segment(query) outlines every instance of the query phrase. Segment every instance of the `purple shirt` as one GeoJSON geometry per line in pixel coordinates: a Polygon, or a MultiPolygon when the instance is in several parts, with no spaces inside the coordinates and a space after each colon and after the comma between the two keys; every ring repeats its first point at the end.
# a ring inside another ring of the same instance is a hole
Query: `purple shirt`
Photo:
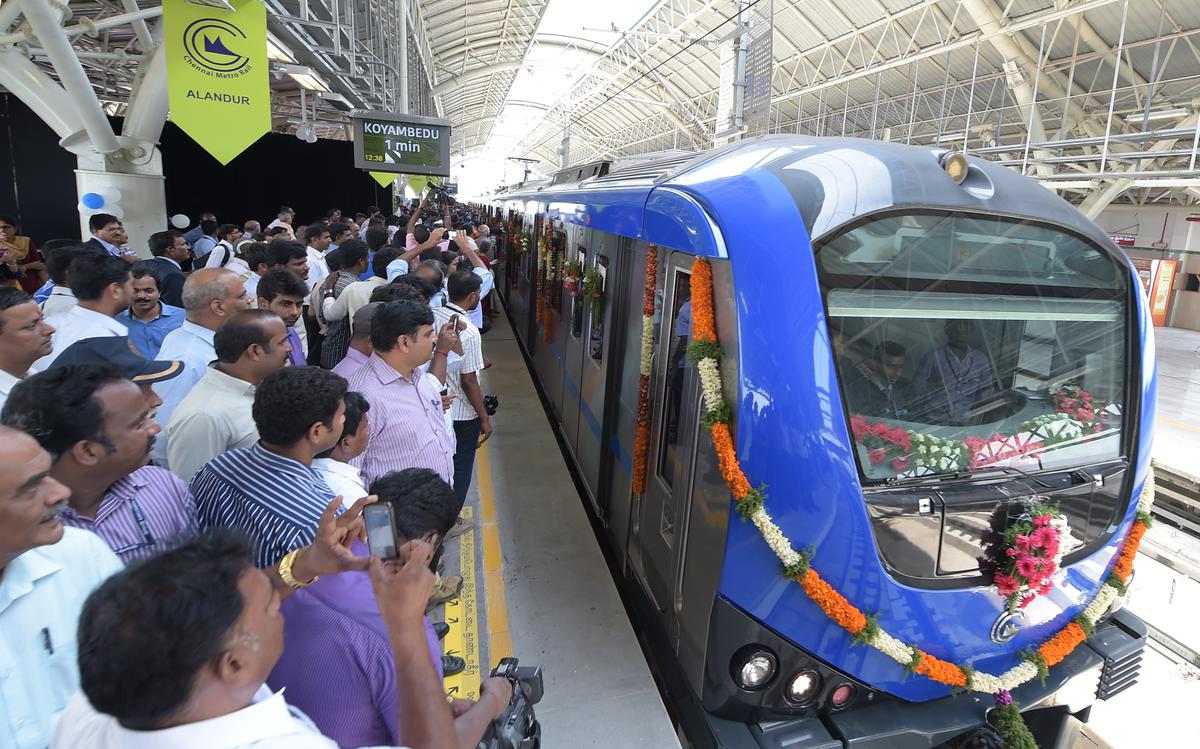
{"type": "MultiPolygon", "coordinates": [[[[285,633],[284,653],[266,681],[273,690],[286,689],[287,702],[305,712],[323,734],[344,747],[376,746],[398,744],[398,711],[394,658],[367,572],[354,571],[324,577],[282,601],[285,633]]],[[[440,643],[428,618],[425,622],[427,640],[439,681],[443,678],[440,643]]],[[[351,549],[357,556],[369,555],[369,549],[358,541],[351,549]]]]}
{"type": "Polygon", "coordinates": [[[288,341],[291,345],[292,349],[288,356],[290,364],[294,366],[306,366],[307,362],[303,345],[298,332],[292,328],[288,328],[288,341]]]}
{"type": "Polygon", "coordinates": [[[351,347],[347,351],[346,356],[333,367],[332,372],[339,375],[348,380],[367,362],[369,356],[351,347]]]}
{"type": "Polygon", "coordinates": [[[196,505],[186,485],[179,477],[167,470],[152,466],[145,466],[114,482],[105,493],[94,518],[83,516],[68,508],[61,517],[64,525],[95,532],[125,564],[164,552],[191,540],[198,532],[196,505]]]}
{"type": "Polygon", "coordinates": [[[923,359],[916,385],[927,387],[933,406],[931,415],[957,421],[966,419],[971,406],[980,397],[990,392],[992,388],[992,368],[986,355],[977,349],[969,349],[966,357],[960,358],[947,347],[930,351],[923,359]]]}
{"type": "Polygon", "coordinates": [[[370,404],[368,448],[350,462],[361,471],[366,487],[387,473],[416,467],[431,469],[452,485],[454,472],[453,459],[455,451],[448,435],[439,392],[418,369],[415,373],[415,381],[407,379],[374,352],[362,367],[350,378],[349,389],[361,393],[370,404]]]}

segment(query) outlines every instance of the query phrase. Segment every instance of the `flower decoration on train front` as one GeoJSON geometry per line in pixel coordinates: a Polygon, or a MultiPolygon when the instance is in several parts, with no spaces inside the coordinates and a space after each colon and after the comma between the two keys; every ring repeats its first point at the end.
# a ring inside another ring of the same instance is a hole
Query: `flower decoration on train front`
{"type": "MultiPolygon", "coordinates": [[[[1045,678],[1049,668],[1061,662],[1091,635],[1093,630],[1131,580],[1133,560],[1149,523],[1154,494],[1153,473],[1148,474],[1143,484],[1136,515],[1110,573],[1086,607],[1038,648],[1021,653],[1020,662],[999,676],[936,657],[914,644],[906,643],[887,632],[877,620],[886,614],[866,614],[820,576],[812,564],[814,553],[811,548],[797,550],[768,512],[766,486],[752,487],[741,467],[730,426],[732,408],[722,399],[719,363],[723,355],[714,327],[712,274],[708,260],[698,256],[692,266],[693,329],[688,354],[697,364],[702,384],[705,412],[700,418],[710,433],[719,468],[739,512],[756,526],[766,543],[780,560],[784,575],[798,583],[808,598],[829,618],[849,633],[854,644],[866,644],[894,660],[908,674],[917,673],[949,687],[994,695],[997,712],[997,726],[1008,749],[1037,748],[1010,691],[1035,678],[1045,678]]],[[[914,435],[901,436],[894,427],[880,429],[864,419],[851,423],[856,442],[869,449],[884,450],[884,459],[914,435]]],[[[1053,512],[1033,516],[1035,529],[1055,526],[1053,512]],[[1049,523],[1035,524],[1045,514],[1050,514],[1049,523]]],[[[932,444],[939,454],[948,445],[932,444]]],[[[1054,413],[1078,424],[1073,416],[1054,413]]],[[[1048,535],[1040,540],[1050,542],[1048,535]]]]}
{"type": "Polygon", "coordinates": [[[1038,597],[1049,592],[1067,550],[1070,533],[1066,518],[1057,506],[1039,497],[1001,504],[991,515],[989,530],[984,538],[986,544],[984,570],[991,574],[995,590],[1005,599],[1007,612],[1012,613],[1027,606],[1038,597]]]}

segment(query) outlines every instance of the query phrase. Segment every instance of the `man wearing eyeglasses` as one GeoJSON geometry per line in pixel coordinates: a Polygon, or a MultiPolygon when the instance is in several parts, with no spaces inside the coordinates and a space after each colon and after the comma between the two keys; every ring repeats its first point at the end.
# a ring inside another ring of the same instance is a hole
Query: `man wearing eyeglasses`
{"type": "MultiPolygon", "coordinates": [[[[146,465],[160,427],[151,417],[152,407],[139,387],[115,363],[56,366],[15,386],[3,411],[3,423],[33,435],[54,460],[49,474],[70,490],[69,506],[62,514],[63,524],[95,532],[125,564],[169,550],[193,538],[198,531],[195,503],[185,484],[168,470],[146,465]]],[[[178,368],[178,362],[152,362],[162,366],[178,368]]]]}
{"type": "Polygon", "coordinates": [[[128,240],[128,236],[122,222],[114,215],[103,213],[93,214],[89,219],[89,229],[93,235],[83,245],[102,250],[109,254],[123,259],[131,263],[137,260],[136,254],[124,247],[128,240]]]}

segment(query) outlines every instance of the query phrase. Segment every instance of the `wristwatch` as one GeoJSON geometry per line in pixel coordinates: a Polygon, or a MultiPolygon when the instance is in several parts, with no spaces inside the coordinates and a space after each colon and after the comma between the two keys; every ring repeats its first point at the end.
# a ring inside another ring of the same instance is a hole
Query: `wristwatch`
{"type": "Polygon", "coordinates": [[[314,583],[320,577],[315,577],[310,580],[303,582],[297,580],[292,573],[292,567],[296,557],[301,549],[296,549],[286,554],[280,561],[278,567],[279,574],[284,583],[294,590],[298,590],[314,583]]]}

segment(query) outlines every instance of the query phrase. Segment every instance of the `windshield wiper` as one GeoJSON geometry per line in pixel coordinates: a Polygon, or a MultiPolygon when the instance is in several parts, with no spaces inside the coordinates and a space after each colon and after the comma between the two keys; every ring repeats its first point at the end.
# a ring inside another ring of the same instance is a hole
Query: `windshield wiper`
{"type": "Polygon", "coordinates": [[[892,486],[902,483],[909,485],[941,484],[945,482],[970,478],[978,478],[994,473],[1012,472],[1047,489],[1053,489],[1053,486],[1024,470],[1011,466],[995,466],[973,471],[960,471],[952,473],[930,475],[921,477],[893,477],[886,480],[885,485],[892,486]]]}

